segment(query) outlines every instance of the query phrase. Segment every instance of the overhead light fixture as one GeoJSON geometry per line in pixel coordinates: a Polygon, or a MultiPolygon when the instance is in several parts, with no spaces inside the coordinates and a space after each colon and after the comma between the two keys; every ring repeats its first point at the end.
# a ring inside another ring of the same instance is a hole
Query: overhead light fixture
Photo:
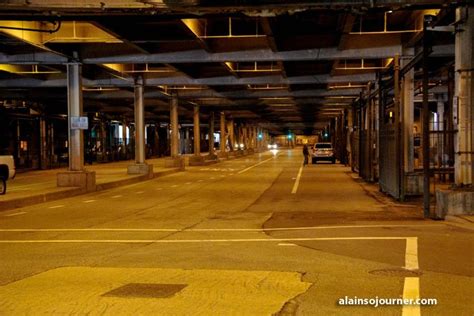
{"type": "Polygon", "coordinates": [[[388,65],[387,63],[386,66],[367,66],[365,65],[365,61],[366,60],[362,59],[361,60],[360,66],[348,66],[347,64],[347,60],[344,61],[344,66],[342,67],[337,67],[333,68],[336,70],[372,70],[385,69],[389,66],[388,65]]]}
{"type": "Polygon", "coordinates": [[[362,85],[358,84],[354,85],[354,84],[349,83],[346,85],[340,85],[336,84],[332,85],[329,85],[329,89],[331,90],[336,89],[344,89],[361,88],[365,88],[366,86],[367,85],[362,85]]]}
{"type": "Polygon", "coordinates": [[[253,90],[279,90],[285,89],[289,88],[286,86],[273,86],[268,84],[266,85],[247,85],[248,89],[253,90]]]}
{"type": "Polygon", "coordinates": [[[100,91],[98,92],[107,91],[116,91],[120,90],[119,88],[115,88],[109,87],[110,88],[98,87],[83,87],[82,90],[85,91],[100,91]]]}

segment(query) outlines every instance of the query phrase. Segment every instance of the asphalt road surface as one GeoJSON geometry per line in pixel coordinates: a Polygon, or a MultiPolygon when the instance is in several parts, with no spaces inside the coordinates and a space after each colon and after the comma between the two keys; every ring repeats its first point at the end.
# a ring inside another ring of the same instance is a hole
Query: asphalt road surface
{"type": "Polygon", "coordinates": [[[325,315],[474,315],[473,226],[459,223],[424,220],[417,208],[374,197],[363,185],[352,177],[349,169],[338,164],[323,163],[301,167],[302,157],[298,149],[268,152],[204,167],[191,167],[184,172],[128,186],[0,213],[0,315],[11,315],[325,315]],[[400,299],[436,299],[429,305],[399,305],[400,299]],[[351,304],[356,298],[360,299],[358,305],[351,304]]]}

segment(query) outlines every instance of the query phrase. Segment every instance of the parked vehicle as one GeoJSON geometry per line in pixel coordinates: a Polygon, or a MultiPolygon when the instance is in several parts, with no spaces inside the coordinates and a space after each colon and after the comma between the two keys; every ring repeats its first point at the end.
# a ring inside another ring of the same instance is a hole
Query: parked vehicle
{"type": "Polygon", "coordinates": [[[329,161],[333,163],[333,165],[336,161],[333,148],[331,143],[317,143],[313,146],[312,153],[312,164],[316,164],[318,160],[319,161],[329,161]]]}
{"type": "Polygon", "coordinates": [[[6,194],[7,180],[15,178],[16,172],[13,156],[0,156],[0,195],[6,194]]]}

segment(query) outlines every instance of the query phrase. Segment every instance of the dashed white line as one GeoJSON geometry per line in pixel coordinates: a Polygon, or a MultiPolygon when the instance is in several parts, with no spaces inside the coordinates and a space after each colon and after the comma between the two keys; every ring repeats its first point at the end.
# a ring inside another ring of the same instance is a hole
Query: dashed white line
{"type": "Polygon", "coordinates": [[[278,243],[278,246],[298,246],[296,244],[290,243],[278,243]]]}
{"type": "Polygon", "coordinates": [[[192,182],[187,182],[184,184],[188,185],[192,184],[192,182]]]}
{"type": "Polygon", "coordinates": [[[215,179],[215,177],[210,177],[211,180],[215,179]]]}
{"type": "Polygon", "coordinates": [[[83,201],[83,203],[91,203],[97,201],[95,200],[87,200],[83,201]]]}
{"type": "Polygon", "coordinates": [[[66,205],[57,205],[49,207],[49,209],[53,209],[60,208],[64,207],[66,205]]]}
{"type": "Polygon", "coordinates": [[[238,174],[240,174],[245,172],[255,167],[268,161],[276,158],[278,156],[272,156],[274,157],[269,158],[258,163],[246,168],[242,170],[238,171],[238,174]]]}
{"type": "Polygon", "coordinates": [[[201,179],[199,180],[198,181],[198,182],[202,182],[205,181],[201,179]]]}
{"type": "Polygon", "coordinates": [[[7,217],[11,217],[25,214],[28,212],[18,212],[16,213],[5,215],[3,216],[7,217]]]}
{"type": "Polygon", "coordinates": [[[138,194],[142,194],[145,192],[143,191],[138,191],[134,193],[138,194]]]}
{"type": "Polygon", "coordinates": [[[297,192],[301,176],[303,170],[303,166],[302,164],[299,170],[293,187],[291,193],[294,194],[297,192]]]}
{"type": "Polygon", "coordinates": [[[179,186],[177,185],[172,185],[171,188],[175,188],[179,186]]]}
{"type": "Polygon", "coordinates": [[[119,198],[123,196],[121,195],[115,195],[110,198],[115,198],[113,199],[118,198],[119,198]]]}

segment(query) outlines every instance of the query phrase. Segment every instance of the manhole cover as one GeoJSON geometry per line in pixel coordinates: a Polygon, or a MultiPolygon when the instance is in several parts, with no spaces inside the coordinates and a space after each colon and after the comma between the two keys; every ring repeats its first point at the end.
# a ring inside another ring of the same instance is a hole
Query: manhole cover
{"type": "Polygon", "coordinates": [[[183,289],[188,285],[184,284],[157,284],[135,283],[130,283],[115,289],[104,294],[101,296],[114,297],[126,297],[149,298],[167,298],[172,296],[177,293],[183,289]]]}
{"type": "Polygon", "coordinates": [[[400,268],[398,269],[387,269],[373,270],[368,272],[371,274],[377,275],[381,276],[398,277],[416,277],[422,275],[422,272],[418,270],[408,270],[400,268]]]}

